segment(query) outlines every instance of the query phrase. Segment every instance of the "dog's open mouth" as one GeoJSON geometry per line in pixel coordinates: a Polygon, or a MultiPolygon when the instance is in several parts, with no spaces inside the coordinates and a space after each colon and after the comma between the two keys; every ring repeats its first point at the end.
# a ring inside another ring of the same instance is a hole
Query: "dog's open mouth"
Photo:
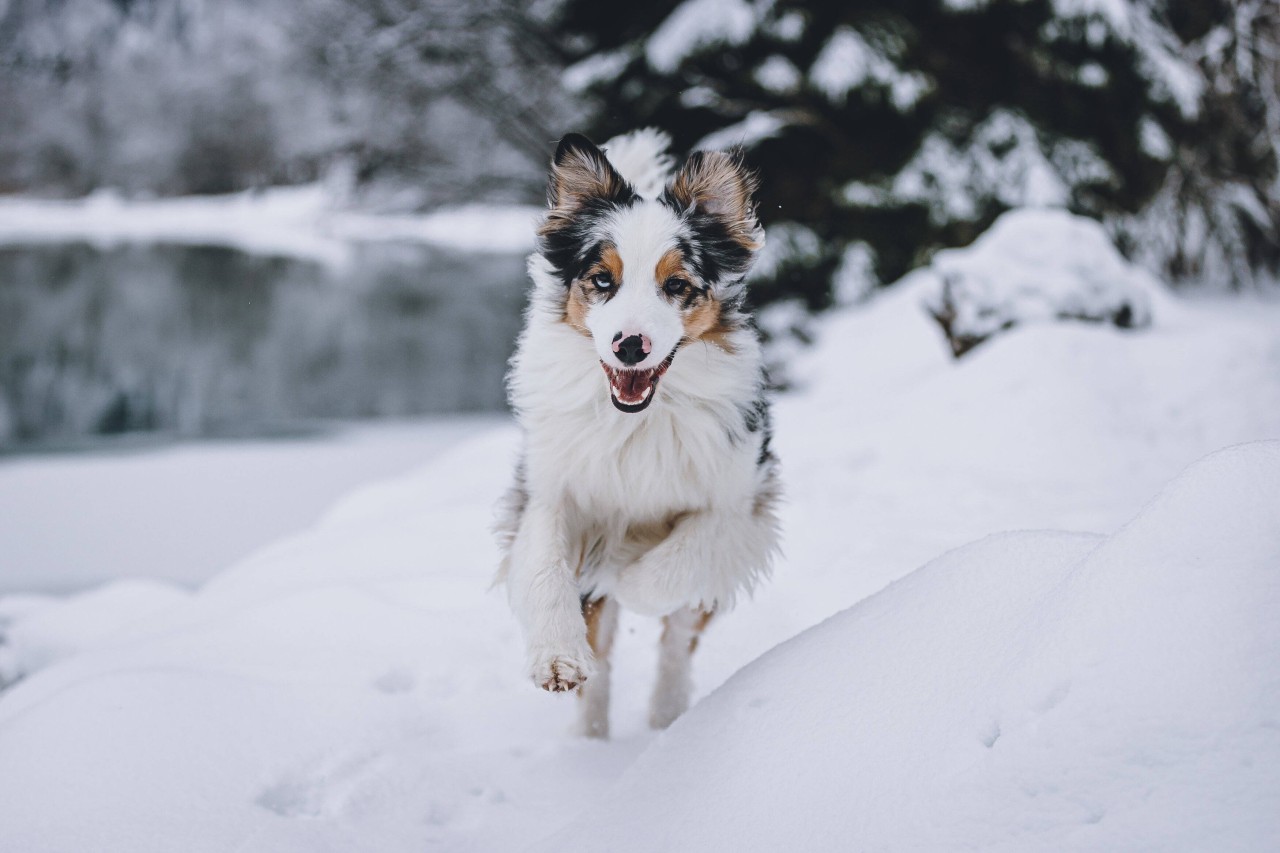
{"type": "Polygon", "coordinates": [[[627,413],[636,413],[645,409],[652,402],[659,381],[673,361],[674,351],[661,364],[651,369],[618,369],[601,362],[609,382],[611,400],[616,408],[627,413]]]}

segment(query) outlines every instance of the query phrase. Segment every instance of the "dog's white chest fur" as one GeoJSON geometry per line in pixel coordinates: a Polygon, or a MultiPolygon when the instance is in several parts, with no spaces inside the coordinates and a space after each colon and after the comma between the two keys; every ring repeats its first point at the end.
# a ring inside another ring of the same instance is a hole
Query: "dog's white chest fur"
{"type": "Polygon", "coordinates": [[[636,522],[657,522],[677,513],[743,504],[751,499],[760,439],[743,428],[740,400],[750,399],[758,379],[754,348],[744,341],[750,352],[732,355],[707,344],[695,344],[679,352],[664,380],[656,403],[640,415],[619,412],[609,402],[605,377],[587,340],[561,323],[559,329],[531,330],[523,339],[512,377],[513,399],[526,432],[525,461],[528,488],[555,500],[567,500],[582,517],[604,523],[619,517],[636,522]]]}

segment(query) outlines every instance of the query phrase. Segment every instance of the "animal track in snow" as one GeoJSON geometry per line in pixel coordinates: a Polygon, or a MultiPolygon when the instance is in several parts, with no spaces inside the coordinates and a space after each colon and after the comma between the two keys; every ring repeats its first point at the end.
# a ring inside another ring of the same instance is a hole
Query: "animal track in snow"
{"type": "Polygon", "coordinates": [[[254,800],[256,804],[283,817],[308,818],[337,815],[347,811],[359,794],[384,772],[390,759],[380,752],[330,756],[314,763],[312,767],[289,773],[279,781],[264,788],[254,800]]]}

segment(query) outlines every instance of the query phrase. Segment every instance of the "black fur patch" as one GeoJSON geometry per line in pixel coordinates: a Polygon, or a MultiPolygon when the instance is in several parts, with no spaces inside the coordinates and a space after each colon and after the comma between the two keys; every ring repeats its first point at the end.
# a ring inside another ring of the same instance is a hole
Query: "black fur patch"
{"type": "Polygon", "coordinates": [[[690,237],[679,241],[679,246],[689,266],[703,282],[729,284],[740,280],[749,269],[753,258],[753,251],[732,236],[729,229],[721,219],[715,215],[682,209],[668,189],[659,200],[683,220],[690,233],[690,237]]]}
{"type": "Polygon", "coordinates": [[[556,274],[567,287],[599,259],[599,247],[592,238],[601,219],[616,211],[632,205],[639,199],[634,190],[608,161],[604,154],[588,139],[580,134],[569,133],[560,140],[553,158],[553,167],[547,183],[548,217],[540,231],[538,251],[552,266],[556,274]],[[575,178],[581,182],[576,191],[563,193],[558,177],[564,174],[560,170],[571,156],[580,164],[572,168],[567,179],[572,182],[575,178]],[[582,163],[592,164],[583,168],[582,163]]]}
{"type": "Polygon", "coordinates": [[[743,414],[744,426],[749,434],[762,433],[760,452],[757,459],[757,466],[762,467],[772,462],[774,458],[771,450],[772,432],[772,425],[770,404],[764,396],[762,391],[758,397],[742,410],[743,414]]]}
{"type": "Polygon", "coordinates": [[[568,287],[574,281],[582,277],[589,268],[600,260],[601,246],[597,239],[599,222],[611,214],[635,204],[638,198],[628,185],[627,194],[616,198],[595,198],[585,201],[575,212],[571,220],[555,229],[543,234],[538,240],[538,251],[551,265],[558,278],[568,287]]]}

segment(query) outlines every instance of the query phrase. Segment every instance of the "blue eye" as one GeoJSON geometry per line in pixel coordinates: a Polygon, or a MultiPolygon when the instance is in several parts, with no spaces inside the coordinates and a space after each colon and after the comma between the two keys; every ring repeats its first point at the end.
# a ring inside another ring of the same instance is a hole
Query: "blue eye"
{"type": "Polygon", "coordinates": [[[611,275],[607,273],[599,273],[592,276],[591,280],[599,290],[606,290],[613,286],[614,283],[611,275]]]}
{"type": "Polygon", "coordinates": [[[688,293],[691,286],[687,280],[677,277],[671,277],[664,282],[663,288],[666,293],[673,297],[681,297],[688,293]]]}

